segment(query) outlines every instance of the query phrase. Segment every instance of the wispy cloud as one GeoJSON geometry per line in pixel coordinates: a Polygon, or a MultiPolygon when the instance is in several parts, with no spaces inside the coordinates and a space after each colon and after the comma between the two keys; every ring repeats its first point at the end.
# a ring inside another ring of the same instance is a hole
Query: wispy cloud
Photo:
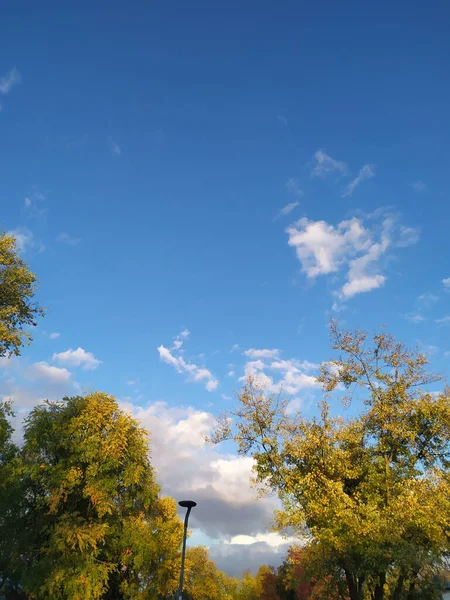
{"type": "Polygon", "coordinates": [[[17,247],[19,251],[24,252],[30,248],[34,246],[34,241],[32,232],[28,229],[24,227],[20,227],[16,229],[8,231],[6,235],[11,235],[15,237],[17,247]]]}
{"type": "MultiPolygon", "coordinates": [[[[386,278],[382,271],[381,259],[386,255],[389,248],[399,246],[399,240],[403,240],[402,229],[396,215],[380,214],[377,221],[370,220],[366,226],[360,218],[354,218],[340,222],[336,227],[324,221],[311,221],[306,218],[301,219],[287,228],[288,244],[295,248],[297,256],[307,277],[311,279],[345,270],[347,280],[340,290],[333,292],[340,300],[345,300],[357,294],[377,289],[385,283],[386,278]]],[[[418,236],[413,240],[411,235],[410,243],[417,241],[418,236]]]]}
{"type": "Polygon", "coordinates": [[[72,246],[78,245],[80,243],[81,239],[74,236],[66,232],[61,232],[63,233],[58,234],[56,238],[57,241],[72,246]]]}
{"type": "Polygon", "coordinates": [[[275,218],[275,220],[288,215],[299,205],[298,201],[287,204],[283,207],[278,213],[275,218]]]}
{"type": "Polygon", "coordinates": [[[439,296],[429,293],[424,293],[419,296],[417,300],[418,304],[426,308],[430,308],[431,307],[439,300],[439,296]]]}
{"type": "MultiPolygon", "coordinates": [[[[177,371],[179,373],[187,373],[187,382],[200,382],[205,383],[205,386],[208,391],[214,391],[218,386],[218,381],[206,367],[201,367],[191,362],[185,360],[180,354],[180,349],[181,345],[174,345],[171,349],[161,345],[157,348],[161,361],[173,366],[177,371]]],[[[185,330],[177,336],[176,340],[184,335],[184,339],[188,339],[190,332],[185,330]]]]}
{"type": "Polygon", "coordinates": [[[288,121],[286,117],[282,115],[277,115],[277,120],[285,126],[289,125],[288,124],[288,121]]]}
{"type": "Polygon", "coordinates": [[[109,138],[109,142],[110,148],[111,153],[115,155],[121,155],[121,149],[119,145],[116,141],[111,138],[109,138]]]}
{"type": "Polygon", "coordinates": [[[415,313],[407,313],[402,316],[406,319],[406,320],[412,323],[417,324],[424,322],[426,319],[421,314],[415,313]]]}
{"type": "Polygon", "coordinates": [[[375,165],[371,164],[365,164],[360,170],[356,178],[351,181],[346,187],[342,197],[347,197],[352,195],[354,191],[362,182],[372,178],[375,176],[375,165]]]}
{"type": "Polygon", "coordinates": [[[58,339],[60,337],[60,333],[58,332],[51,332],[48,337],[52,340],[58,339]]]}
{"type": "Polygon", "coordinates": [[[399,235],[395,245],[398,247],[405,247],[416,244],[418,242],[420,235],[420,230],[417,226],[416,228],[410,227],[401,226],[399,230],[399,235]]]}
{"type": "Polygon", "coordinates": [[[24,198],[24,204],[27,216],[33,218],[39,218],[47,212],[47,208],[43,204],[46,198],[45,194],[39,192],[35,192],[30,195],[24,198]]]}
{"type": "Polygon", "coordinates": [[[97,359],[96,359],[93,353],[87,351],[80,347],[75,350],[71,348],[63,352],[53,354],[53,360],[63,365],[71,367],[80,367],[84,370],[96,370],[103,362],[97,359]]]}
{"type": "Polygon", "coordinates": [[[448,278],[441,279],[444,286],[446,289],[450,289],[450,277],[448,278]]]}
{"type": "Polygon", "coordinates": [[[314,155],[314,164],[311,173],[313,177],[325,177],[329,173],[333,172],[337,172],[344,176],[348,170],[347,164],[345,162],[334,159],[321,150],[317,150],[314,155]]]}
{"type": "Polygon", "coordinates": [[[5,95],[9,94],[10,90],[17,84],[21,82],[21,76],[15,66],[5,75],[0,77],[0,94],[5,95]]]}
{"type": "Polygon", "coordinates": [[[292,177],[287,180],[286,184],[286,190],[290,193],[299,197],[302,197],[305,193],[300,189],[299,184],[297,179],[293,177],[292,177]]]}
{"type": "Polygon", "coordinates": [[[44,379],[50,382],[57,383],[65,383],[69,381],[71,376],[70,372],[65,368],[61,368],[50,365],[44,361],[33,363],[28,372],[28,375],[32,378],[44,379]]]}
{"type": "Polygon", "coordinates": [[[280,351],[277,349],[259,349],[251,348],[242,353],[246,356],[253,359],[273,359],[278,357],[280,351]]]}
{"type": "Polygon", "coordinates": [[[442,317],[444,318],[436,319],[436,323],[443,325],[450,325],[450,315],[446,316],[442,317]]]}
{"type": "Polygon", "coordinates": [[[424,182],[420,180],[413,182],[411,184],[412,189],[416,192],[419,193],[423,192],[426,188],[426,186],[424,182]]]}

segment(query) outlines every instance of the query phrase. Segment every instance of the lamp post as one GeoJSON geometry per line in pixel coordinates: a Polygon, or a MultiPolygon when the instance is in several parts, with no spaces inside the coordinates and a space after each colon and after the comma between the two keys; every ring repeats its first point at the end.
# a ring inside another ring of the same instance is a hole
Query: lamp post
{"type": "Polygon", "coordinates": [[[184,522],[184,529],[182,551],[182,558],[180,578],[179,583],[178,596],[178,600],[182,600],[182,595],[184,572],[185,557],[186,543],[187,533],[188,521],[191,510],[197,505],[197,503],[189,500],[188,500],[178,502],[179,506],[187,509],[184,522]]]}

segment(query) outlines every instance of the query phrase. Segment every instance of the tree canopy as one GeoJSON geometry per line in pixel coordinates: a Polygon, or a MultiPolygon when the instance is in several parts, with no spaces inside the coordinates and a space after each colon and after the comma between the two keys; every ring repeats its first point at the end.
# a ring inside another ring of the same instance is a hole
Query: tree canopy
{"type": "Polygon", "coordinates": [[[0,357],[4,356],[19,355],[22,346],[32,340],[29,328],[36,325],[36,319],[44,313],[43,309],[38,303],[33,301],[37,288],[37,279],[28,266],[19,256],[15,237],[0,231],[0,357]]]}
{"type": "Polygon", "coordinates": [[[128,414],[120,410],[114,398],[100,392],[83,397],[66,398],[60,402],[48,402],[35,408],[25,422],[25,443],[15,459],[15,493],[8,496],[15,501],[14,507],[2,507],[2,513],[10,516],[3,521],[0,536],[8,542],[1,545],[0,563],[6,571],[9,578],[35,598],[94,600],[98,598],[155,598],[175,590],[179,566],[179,550],[183,528],[176,514],[176,504],[171,498],[161,498],[149,459],[147,434],[128,414]]]}
{"type": "Polygon", "coordinates": [[[254,479],[267,490],[278,492],[283,508],[276,514],[277,526],[282,530],[288,527],[310,540],[326,569],[335,579],[339,589],[343,580],[351,600],[366,598],[381,600],[387,596],[397,599],[425,584],[444,555],[449,552],[450,494],[448,470],[450,455],[450,397],[448,388],[434,394],[426,387],[441,380],[427,371],[427,358],[417,350],[410,350],[386,333],[375,334],[369,346],[367,332],[341,332],[333,322],[331,329],[332,345],[339,355],[323,365],[319,379],[327,395],[344,390],[343,399],[346,404],[357,398],[362,405],[361,413],[345,419],[331,414],[330,398],[323,398],[320,417],[309,418],[287,411],[287,401],[267,393],[256,380],[249,378],[239,395],[239,406],[232,415],[227,415],[218,423],[213,442],[231,439],[237,442],[240,454],[253,456],[256,462],[254,479]]]}

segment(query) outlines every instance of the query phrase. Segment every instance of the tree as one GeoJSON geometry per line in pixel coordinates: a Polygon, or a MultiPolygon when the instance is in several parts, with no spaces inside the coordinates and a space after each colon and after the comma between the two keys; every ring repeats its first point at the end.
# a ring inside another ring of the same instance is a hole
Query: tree
{"type": "Polygon", "coordinates": [[[10,423],[9,419],[12,415],[11,402],[0,402],[0,598],[4,597],[11,600],[21,597],[20,591],[17,595],[14,583],[7,575],[8,572],[6,567],[8,560],[8,555],[10,548],[9,544],[8,527],[11,512],[19,499],[17,496],[15,459],[16,460],[18,449],[12,441],[13,428],[10,423]]]}
{"type": "Polygon", "coordinates": [[[237,596],[238,600],[258,600],[260,591],[258,588],[258,583],[256,578],[250,571],[246,571],[241,579],[238,587],[237,596]]]}
{"type": "Polygon", "coordinates": [[[239,395],[239,407],[233,414],[236,428],[227,415],[218,423],[213,442],[234,438],[241,454],[254,456],[255,462],[255,480],[267,490],[278,492],[283,508],[275,515],[279,529],[288,527],[300,534],[309,535],[338,587],[344,582],[351,600],[370,598],[374,600],[413,598],[449,548],[448,525],[450,521],[450,485],[448,471],[450,456],[450,392],[431,393],[425,388],[441,379],[428,373],[426,355],[410,350],[386,333],[375,334],[369,347],[366,332],[341,332],[333,322],[331,326],[332,345],[340,356],[323,365],[319,379],[328,395],[348,389],[343,401],[362,401],[362,412],[355,418],[332,417],[328,398],[323,399],[320,417],[310,418],[286,412],[286,400],[265,393],[255,380],[249,379],[239,395]]]}
{"type": "Polygon", "coordinates": [[[186,554],[186,570],[184,588],[187,597],[192,600],[230,600],[236,596],[237,582],[238,581],[217,569],[214,562],[209,557],[207,548],[200,546],[188,548],[186,554]]]}
{"type": "Polygon", "coordinates": [[[280,600],[279,587],[279,574],[277,569],[269,567],[263,566],[263,571],[258,571],[257,579],[259,575],[261,582],[261,590],[259,594],[259,600],[280,600]]]}
{"type": "Polygon", "coordinates": [[[25,423],[25,440],[16,469],[16,505],[7,511],[8,518],[1,521],[0,538],[9,540],[7,546],[1,545],[0,565],[6,570],[7,577],[26,591],[31,599],[79,600],[140,598],[145,599],[166,596],[176,589],[182,526],[176,515],[176,504],[171,498],[161,498],[148,455],[147,433],[126,413],[120,410],[114,398],[100,392],[83,397],[67,398],[35,407],[25,423]]]}
{"type": "Polygon", "coordinates": [[[37,303],[32,301],[37,289],[37,278],[30,270],[28,266],[18,255],[15,237],[0,231],[0,357],[15,355],[19,355],[22,346],[32,340],[28,328],[35,326],[37,317],[43,315],[43,308],[37,303]]]}

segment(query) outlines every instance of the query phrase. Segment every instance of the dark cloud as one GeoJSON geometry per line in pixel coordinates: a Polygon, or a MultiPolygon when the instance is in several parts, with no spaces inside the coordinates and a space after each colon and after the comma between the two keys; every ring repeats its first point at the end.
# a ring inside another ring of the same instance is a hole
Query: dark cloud
{"type": "Polygon", "coordinates": [[[241,577],[246,570],[251,570],[254,574],[262,564],[265,564],[276,567],[280,565],[286,555],[290,544],[286,543],[274,548],[265,542],[256,542],[248,545],[232,544],[222,544],[210,547],[210,556],[215,562],[217,567],[232,576],[241,577]]]}
{"type": "Polygon", "coordinates": [[[251,502],[241,502],[237,499],[233,503],[219,496],[215,488],[209,487],[198,491],[192,496],[199,505],[192,514],[192,526],[199,528],[211,538],[228,537],[239,535],[247,535],[252,536],[266,529],[273,522],[273,511],[271,506],[266,502],[255,500],[251,502]]]}

